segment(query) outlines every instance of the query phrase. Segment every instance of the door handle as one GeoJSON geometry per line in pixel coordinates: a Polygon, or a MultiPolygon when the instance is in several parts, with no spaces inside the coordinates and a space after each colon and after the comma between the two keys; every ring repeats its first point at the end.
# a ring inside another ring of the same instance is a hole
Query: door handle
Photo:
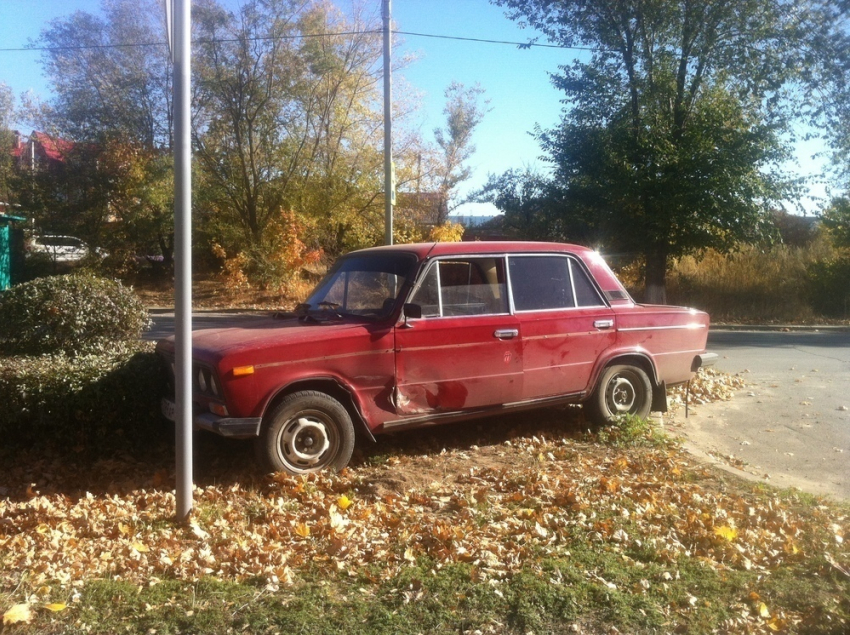
{"type": "Polygon", "coordinates": [[[613,319],[606,319],[604,320],[598,320],[594,321],[594,327],[598,329],[607,329],[613,327],[614,323],[613,319]]]}
{"type": "Polygon", "coordinates": [[[518,329],[498,329],[494,332],[494,336],[499,339],[511,339],[519,335],[518,329]]]}

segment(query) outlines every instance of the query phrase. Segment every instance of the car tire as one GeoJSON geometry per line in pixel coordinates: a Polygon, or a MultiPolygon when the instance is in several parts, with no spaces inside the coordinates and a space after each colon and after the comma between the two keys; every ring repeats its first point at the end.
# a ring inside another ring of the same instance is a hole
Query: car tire
{"type": "Polygon", "coordinates": [[[300,391],[287,396],[264,419],[259,436],[255,441],[256,456],[261,466],[268,471],[280,471],[295,475],[316,472],[327,469],[337,472],[347,465],[353,453],[355,434],[350,415],[341,403],[327,394],[316,391],[300,391]]]}
{"type": "Polygon", "coordinates": [[[649,378],[644,370],[636,366],[628,365],[613,365],[604,369],[595,390],[587,404],[589,419],[598,425],[605,425],[613,423],[620,417],[624,415],[632,415],[643,418],[649,416],[652,400],[652,386],[649,378]]]}

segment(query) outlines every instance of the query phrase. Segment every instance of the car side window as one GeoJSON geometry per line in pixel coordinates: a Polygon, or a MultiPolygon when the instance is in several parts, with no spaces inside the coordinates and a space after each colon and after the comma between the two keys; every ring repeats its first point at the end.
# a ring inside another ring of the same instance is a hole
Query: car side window
{"type": "Polygon", "coordinates": [[[430,266],[411,302],[421,306],[423,317],[478,315],[507,313],[508,309],[504,265],[502,258],[462,258],[437,261],[430,266]]]}
{"type": "Polygon", "coordinates": [[[561,256],[516,256],[509,258],[509,267],[514,306],[517,311],[528,311],[575,307],[570,275],[569,260],[561,256]]]}
{"type": "Polygon", "coordinates": [[[423,317],[437,317],[441,316],[438,273],[438,268],[435,263],[430,266],[417,291],[411,301],[421,306],[423,317]]]}
{"type": "Polygon", "coordinates": [[[605,306],[605,304],[586,273],[576,262],[571,260],[570,265],[571,276],[576,297],[576,304],[580,307],[584,307],[605,306]]]}

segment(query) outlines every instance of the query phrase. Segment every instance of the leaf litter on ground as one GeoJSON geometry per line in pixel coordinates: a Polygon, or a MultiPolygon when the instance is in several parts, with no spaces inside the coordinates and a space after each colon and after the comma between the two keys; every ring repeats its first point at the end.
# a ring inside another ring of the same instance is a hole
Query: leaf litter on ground
{"type": "MultiPolygon", "coordinates": [[[[603,443],[599,434],[588,432],[579,407],[565,407],[391,438],[358,453],[351,466],[340,473],[303,476],[263,475],[250,466],[249,453],[213,441],[199,458],[191,523],[174,524],[173,470],[167,449],[156,459],[138,460],[128,456],[99,461],[93,465],[30,453],[13,458],[0,476],[0,598],[8,598],[3,621],[26,621],[30,605],[56,611],[66,608],[37,590],[74,589],[91,579],[108,578],[149,586],[162,579],[193,580],[206,576],[235,581],[261,579],[269,592],[295,583],[306,570],[356,576],[366,569],[375,581],[390,580],[422,558],[441,566],[466,562],[482,582],[498,584],[543,558],[568,555],[574,540],[583,540],[628,559],[634,549],[649,549],[673,571],[683,557],[714,571],[758,571],[768,575],[782,565],[822,557],[838,572],[850,570],[847,509],[824,504],[801,507],[784,495],[716,487],[711,472],[670,441],[658,441],[649,425],[633,434],[634,443],[603,443]]],[[[714,371],[702,373],[690,386],[693,399],[725,399],[744,383],[714,371]]],[[[744,609],[739,619],[772,632],[804,618],[780,607],[765,611],[744,609]]]]}

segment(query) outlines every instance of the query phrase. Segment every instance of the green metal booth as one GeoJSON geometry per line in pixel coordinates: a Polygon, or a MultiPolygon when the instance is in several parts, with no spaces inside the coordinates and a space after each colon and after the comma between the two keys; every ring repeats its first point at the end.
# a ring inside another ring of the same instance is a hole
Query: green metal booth
{"type": "Polygon", "coordinates": [[[27,219],[20,217],[0,214],[0,291],[8,289],[13,284],[19,281],[23,269],[24,249],[23,229],[14,225],[23,222],[27,219]]]}

